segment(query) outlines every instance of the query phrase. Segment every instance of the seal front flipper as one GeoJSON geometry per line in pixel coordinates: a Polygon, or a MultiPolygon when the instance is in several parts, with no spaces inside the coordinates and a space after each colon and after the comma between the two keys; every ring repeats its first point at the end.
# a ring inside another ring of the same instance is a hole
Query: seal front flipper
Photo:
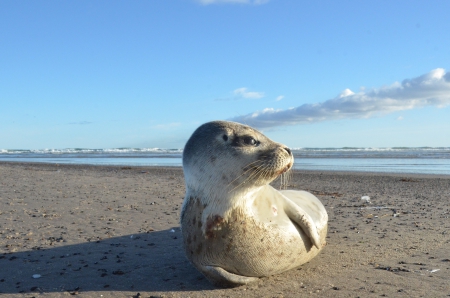
{"type": "Polygon", "coordinates": [[[235,287],[250,283],[258,280],[258,277],[249,277],[235,274],[231,273],[220,267],[214,266],[206,266],[200,265],[200,270],[205,276],[209,281],[218,286],[227,287],[235,287]]]}
{"type": "Polygon", "coordinates": [[[288,198],[286,196],[282,195],[284,203],[284,210],[287,216],[294,222],[299,225],[302,230],[307,234],[313,244],[316,248],[320,249],[321,245],[320,244],[320,237],[318,233],[317,228],[314,222],[309,214],[307,213],[300,207],[288,198]]]}

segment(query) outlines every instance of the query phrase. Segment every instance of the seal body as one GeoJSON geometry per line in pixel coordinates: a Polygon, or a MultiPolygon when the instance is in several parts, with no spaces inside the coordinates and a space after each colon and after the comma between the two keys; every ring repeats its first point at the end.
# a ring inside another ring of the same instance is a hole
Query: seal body
{"type": "Polygon", "coordinates": [[[325,244],[328,217],[325,208],[315,196],[307,192],[290,190],[278,191],[268,184],[289,170],[293,163],[293,157],[289,149],[283,145],[272,141],[253,128],[234,122],[216,121],[204,124],[197,129],[187,143],[183,153],[183,166],[186,183],[186,194],[181,214],[181,223],[184,245],[187,257],[212,283],[221,286],[237,286],[254,281],[261,277],[276,274],[298,267],[316,256],[325,244]]]}

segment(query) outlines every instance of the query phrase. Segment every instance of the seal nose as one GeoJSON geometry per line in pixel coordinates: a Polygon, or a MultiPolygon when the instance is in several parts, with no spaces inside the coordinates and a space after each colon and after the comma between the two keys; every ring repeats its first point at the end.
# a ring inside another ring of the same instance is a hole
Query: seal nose
{"type": "Polygon", "coordinates": [[[292,155],[291,150],[287,147],[282,148],[290,155],[292,155]]]}

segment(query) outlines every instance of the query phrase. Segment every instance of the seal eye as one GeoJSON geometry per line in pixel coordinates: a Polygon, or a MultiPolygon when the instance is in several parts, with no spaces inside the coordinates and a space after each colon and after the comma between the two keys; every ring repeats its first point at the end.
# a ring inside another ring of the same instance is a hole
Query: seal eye
{"type": "Polygon", "coordinates": [[[259,145],[259,142],[252,137],[244,137],[244,139],[243,140],[246,145],[255,146],[259,145]]]}
{"type": "Polygon", "coordinates": [[[227,135],[223,135],[223,137],[222,137],[224,141],[227,141],[228,140],[228,136],[227,135]]]}

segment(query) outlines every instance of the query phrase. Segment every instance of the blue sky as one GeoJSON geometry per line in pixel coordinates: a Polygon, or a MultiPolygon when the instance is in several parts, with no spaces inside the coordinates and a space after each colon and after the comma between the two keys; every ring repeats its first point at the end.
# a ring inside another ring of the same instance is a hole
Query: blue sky
{"type": "Polygon", "coordinates": [[[285,1],[281,0],[257,1],[244,0],[100,1],[0,1],[0,149],[91,148],[142,147],[182,148],[192,132],[202,123],[216,119],[241,121],[257,127],[273,139],[292,147],[335,147],[450,146],[450,23],[448,19],[450,1],[285,1]]]}

